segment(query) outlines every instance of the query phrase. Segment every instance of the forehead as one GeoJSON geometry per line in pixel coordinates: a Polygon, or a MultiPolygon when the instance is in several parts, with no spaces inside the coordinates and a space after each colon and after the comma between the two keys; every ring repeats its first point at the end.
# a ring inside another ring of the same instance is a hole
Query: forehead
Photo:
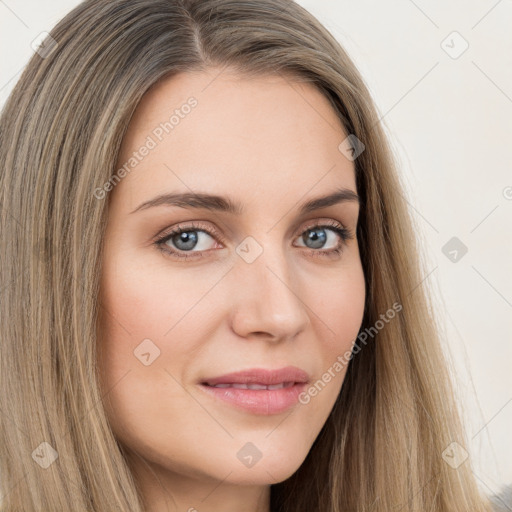
{"type": "Polygon", "coordinates": [[[317,193],[340,186],[355,189],[354,164],[341,153],[338,147],[347,136],[338,117],[327,98],[311,84],[295,81],[287,75],[270,75],[251,77],[216,69],[202,72],[182,73],[161,80],[144,95],[131,120],[124,138],[118,161],[118,169],[124,165],[131,170],[116,187],[115,195],[129,196],[127,208],[133,207],[153,194],[171,190],[192,191],[199,190],[222,194],[230,189],[249,199],[264,192],[273,197],[288,194],[298,199],[312,189],[317,193]],[[152,147],[134,166],[126,165],[143,146],[152,147]]]}

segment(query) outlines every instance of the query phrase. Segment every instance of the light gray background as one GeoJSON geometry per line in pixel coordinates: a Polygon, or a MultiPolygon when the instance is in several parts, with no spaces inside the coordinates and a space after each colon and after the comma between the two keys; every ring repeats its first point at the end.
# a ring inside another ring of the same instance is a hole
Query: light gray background
{"type": "MultiPolygon", "coordinates": [[[[470,455],[479,484],[486,493],[498,492],[503,484],[512,483],[512,248],[511,240],[512,196],[512,0],[471,0],[444,2],[440,0],[392,0],[384,2],[355,1],[299,0],[300,4],[320,19],[351,55],[370,88],[399,161],[408,199],[424,249],[425,273],[423,284],[434,293],[438,314],[444,326],[443,342],[452,359],[460,399],[464,405],[470,455]],[[441,250],[452,237],[457,237],[469,250],[454,263],[441,250]],[[465,44],[470,46],[459,56],[465,44]]],[[[60,18],[80,2],[72,0],[0,0],[0,106],[4,102],[32,53],[31,43],[42,31],[49,31],[60,18]]]]}

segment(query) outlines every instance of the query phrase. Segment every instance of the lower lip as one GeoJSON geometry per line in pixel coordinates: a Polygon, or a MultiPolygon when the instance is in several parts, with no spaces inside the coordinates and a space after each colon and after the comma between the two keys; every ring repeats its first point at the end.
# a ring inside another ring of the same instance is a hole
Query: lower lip
{"type": "Polygon", "coordinates": [[[297,403],[301,392],[305,389],[307,383],[297,383],[290,387],[272,390],[265,389],[261,390],[257,390],[234,388],[218,388],[211,386],[200,384],[201,388],[205,390],[208,394],[239,408],[243,409],[252,413],[262,415],[269,415],[282,413],[297,403]]]}

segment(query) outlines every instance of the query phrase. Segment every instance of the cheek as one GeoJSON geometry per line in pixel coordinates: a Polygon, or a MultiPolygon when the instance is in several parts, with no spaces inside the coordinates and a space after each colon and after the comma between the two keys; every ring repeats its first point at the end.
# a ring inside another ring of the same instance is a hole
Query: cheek
{"type": "Polygon", "coordinates": [[[101,334],[98,338],[99,346],[99,364],[105,408],[111,426],[116,435],[124,445],[143,453],[151,453],[152,441],[148,438],[165,439],[169,434],[169,425],[176,425],[177,411],[185,417],[197,415],[197,408],[180,385],[186,368],[190,366],[191,355],[190,336],[180,323],[168,336],[164,336],[185,313],[183,303],[176,299],[175,294],[157,291],[152,280],[136,278],[133,273],[122,274],[118,266],[115,280],[105,279],[104,297],[106,311],[102,312],[101,334]]]}
{"type": "Polygon", "coordinates": [[[312,321],[317,322],[317,332],[324,332],[324,351],[334,358],[341,352],[351,348],[357,336],[363,320],[365,300],[365,280],[361,265],[355,265],[345,272],[341,272],[334,276],[322,280],[323,285],[321,290],[308,292],[307,302],[314,314],[310,315],[312,321]]]}
{"type": "Polygon", "coordinates": [[[111,345],[117,345],[121,352],[129,352],[133,357],[133,350],[145,339],[151,339],[159,346],[167,342],[178,331],[190,324],[189,318],[193,316],[194,305],[207,293],[210,279],[197,279],[189,272],[172,271],[163,263],[146,263],[136,252],[120,251],[120,255],[110,259],[104,270],[101,298],[105,319],[103,332],[106,342],[111,345]]]}
{"type": "Polygon", "coordinates": [[[354,344],[360,329],[363,320],[365,300],[365,282],[363,270],[361,265],[354,265],[330,279],[323,279],[322,293],[311,291],[305,295],[305,301],[311,311],[310,317],[313,324],[313,329],[316,333],[316,344],[310,347],[311,352],[311,358],[320,357],[321,361],[321,369],[315,380],[304,391],[300,400],[308,412],[307,419],[313,430],[321,427],[327,419],[338,396],[343,383],[354,344]]]}
{"type": "Polygon", "coordinates": [[[102,276],[100,317],[98,339],[98,358],[103,392],[107,393],[106,408],[114,428],[122,439],[132,425],[140,425],[142,418],[159,418],[162,425],[168,425],[173,421],[172,412],[178,410],[185,412],[194,405],[178,382],[187,381],[187,371],[194,367],[194,359],[202,341],[198,327],[206,322],[208,317],[204,310],[210,302],[204,298],[223,272],[206,276],[189,272],[171,271],[165,264],[137,264],[137,254],[127,250],[120,250],[106,258],[102,276]],[[166,407],[158,400],[165,396],[171,407],[166,407]]]}

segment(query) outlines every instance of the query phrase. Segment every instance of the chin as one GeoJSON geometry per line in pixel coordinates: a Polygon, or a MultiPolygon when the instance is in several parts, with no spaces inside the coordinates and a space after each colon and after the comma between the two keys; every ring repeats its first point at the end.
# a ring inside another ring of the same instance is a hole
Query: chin
{"type": "Polygon", "coordinates": [[[284,481],[293,475],[299,468],[306,457],[307,453],[302,454],[292,451],[285,453],[275,450],[269,455],[265,456],[265,454],[252,466],[244,468],[242,463],[233,471],[233,467],[228,464],[226,469],[234,472],[229,477],[230,482],[240,485],[270,485],[279,483],[284,481]]]}

